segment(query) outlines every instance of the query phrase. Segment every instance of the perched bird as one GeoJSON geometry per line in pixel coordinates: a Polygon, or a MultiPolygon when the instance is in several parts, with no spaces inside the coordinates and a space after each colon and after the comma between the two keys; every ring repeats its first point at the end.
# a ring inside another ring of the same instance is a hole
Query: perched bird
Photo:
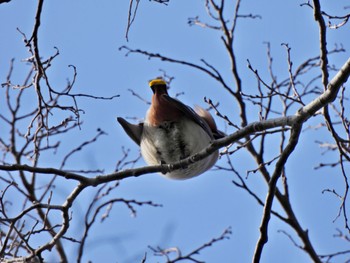
{"type": "MultiPolygon", "coordinates": [[[[176,99],[169,96],[166,83],[162,78],[150,80],[149,85],[153,92],[152,101],[151,105],[147,112],[144,122],[136,125],[128,122],[124,119],[119,117],[117,119],[127,134],[140,146],[142,155],[144,159],[149,165],[167,164],[173,163],[186,158],[204,149],[215,139],[224,137],[226,135],[217,129],[214,119],[209,112],[197,106],[194,110],[176,99]]],[[[201,174],[212,167],[216,162],[218,158],[218,151],[199,161],[177,170],[165,174],[166,177],[173,179],[188,179],[201,174]]]]}

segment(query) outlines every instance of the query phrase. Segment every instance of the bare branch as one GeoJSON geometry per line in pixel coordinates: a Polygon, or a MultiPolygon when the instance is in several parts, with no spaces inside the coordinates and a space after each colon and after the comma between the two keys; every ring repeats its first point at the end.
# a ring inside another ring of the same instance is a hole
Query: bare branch
{"type": "Polygon", "coordinates": [[[194,258],[194,256],[200,254],[201,251],[215,244],[216,243],[225,239],[229,239],[229,237],[232,233],[231,228],[228,228],[224,230],[224,231],[219,237],[215,238],[195,249],[191,252],[185,255],[182,255],[181,250],[175,247],[166,249],[162,249],[159,247],[155,248],[150,246],[149,247],[154,253],[157,256],[161,256],[165,257],[167,261],[165,262],[169,263],[173,263],[185,260],[187,260],[190,262],[201,263],[205,263],[202,261],[200,261],[194,258]],[[176,253],[176,257],[174,259],[170,259],[170,254],[172,253],[174,252],[176,253]]]}
{"type": "MultiPolygon", "coordinates": [[[[299,137],[301,130],[301,126],[293,126],[291,132],[288,145],[285,148],[276,164],[274,172],[270,179],[268,193],[266,197],[263,215],[262,221],[260,227],[260,236],[256,246],[253,258],[253,262],[257,263],[260,262],[261,257],[264,246],[267,242],[268,238],[268,226],[270,218],[272,207],[273,202],[275,195],[276,186],[278,180],[282,174],[282,170],[290,155],[294,150],[298,142],[299,137]]],[[[320,262],[316,256],[313,260],[317,260],[314,262],[320,262]]]]}

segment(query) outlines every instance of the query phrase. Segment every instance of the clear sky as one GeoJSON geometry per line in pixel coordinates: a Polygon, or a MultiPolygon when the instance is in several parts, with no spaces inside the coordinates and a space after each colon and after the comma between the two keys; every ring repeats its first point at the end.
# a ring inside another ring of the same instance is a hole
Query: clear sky
{"type": "MultiPolygon", "coordinates": [[[[188,18],[197,16],[207,22],[212,22],[207,16],[203,1],[170,1],[168,6],[148,1],[140,1],[136,18],[129,32],[129,42],[125,39],[129,1],[52,0],[44,2],[41,26],[39,30],[39,45],[42,56],[46,58],[55,53],[55,46],[61,53],[53,62],[48,74],[51,82],[57,89],[64,88],[67,82],[73,75],[71,64],[77,68],[77,79],[74,88],[76,93],[86,93],[98,96],[121,95],[111,101],[102,101],[79,97],[78,104],[84,111],[82,128],[65,136],[62,141],[62,148],[55,154],[42,155],[41,165],[57,167],[57,160],[73,147],[93,137],[99,127],[108,134],[70,160],[66,167],[73,169],[104,169],[105,173],[113,172],[117,161],[122,157],[122,146],[130,150],[129,159],[133,160],[139,156],[139,149],[128,137],[116,121],[116,116],[143,118],[148,105],[131,94],[130,88],[149,101],[152,93],[148,86],[148,80],[163,74],[161,69],[174,78],[171,84],[170,95],[183,92],[179,99],[191,106],[196,104],[206,107],[203,97],[211,98],[215,102],[220,101],[220,108],[233,122],[240,124],[235,101],[209,77],[191,68],[133,54],[127,56],[119,47],[125,45],[200,64],[200,59],[204,59],[222,72],[223,76],[233,83],[230,75],[230,65],[219,32],[187,24],[188,18]]],[[[206,262],[250,262],[257,242],[263,209],[244,191],[233,185],[234,175],[215,168],[198,177],[185,181],[173,181],[154,174],[123,180],[111,194],[111,198],[127,198],[158,203],[164,207],[137,207],[137,217],[132,217],[129,210],[122,204],[115,204],[108,218],[102,223],[98,220],[90,233],[83,262],[140,262],[147,251],[147,262],[165,262],[162,258],[154,256],[148,246],[177,247],[185,254],[218,236],[229,226],[232,230],[232,236],[202,251],[197,258],[206,262]]],[[[301,1],[291,1],[265,0],[261,1],[243,0],[240,13],[260,15],[257,19],[242,19],[238,22],[235,41],[238,69],[246,93],[257,94],[256,79],[247,66],[247,58],[263,77],[268,77],[266,50],[266,42],[270,42],[275,73],[280,80],[289,77],[285,48],[280,43],[289,43],[292,59],[296,66],[308,58],[319,55],[318,29],[313,19],[312,10],[306,6],[300,6],[301,1]]],[[[344,224],[342,217],[332,223],[338,212],[339,200],[329,194],[322,194],[322,190],[329,188],[344,192],[343,179],[338,169],[313,169],[321,162],[331,162],[337,160],[337,154],[323,154],[315,140],[331,140],[324,130],[307,130],[306,126],[319,124],[323,118],[317,117],[310,120],[306,125],[299,144],[286,168],[293,207],[303,227],[307,229],[317,253],[324,254],[348,248],[346,242],[333,238],[337,227],[342,228],[344,224]]],[[[21,61],[30,56],[16,27],[30,37],[33,27],[37,1],[13,0],[9,4],[0,4],[0,82],[5,81],[11,59],[15,57],[14,80],[21,84],[29,68],[21,61]]],[[[286,231],[299,241],[296,235],[286,224],[272,217],[269,230],[269,242],[264,249],[262,262],[310,262],[310,258],[278,230],[286,231]]],[[[328,47],[332,49],[335,44],[342,44],[347,51],[330,57],[330,64],[339,68],[350,55],[349,24],[337,30],[329,31],[328,47]]],[[[72,230],[67,234],[78,238],[82,230],[83,212],[96,189],[92,187],[81,195],[73,210],[72,230]]],[[[235,168],[242,174],[257,167],[251,158],[243,151],[231,157],[235,168]]],[[[248,176],[245,181],[264,199],[267,188],[257,172],[248,176]]],[[[59,203],[71,190],[74,184],[59,180],[53,198],[59,203]]],[[[334,3],[323,1],[324,8],[331,13],[346,12],[334,3]]],[[[272,139],[267,156],[275,157],[279,150],[279,143],[272,139]]],[[[258,107],[250,105],[249,122],[258,121],[258,107]]],[[[229,134],[234,131],[217,118],[217,126],[229,134]]],[[[227,19],[235,8],[227,1],[227,19]]],[[[60,123],[62,115],[52,116],[52,123],[60,123]]],[[[76,246],[69,243],[71,256],[76,254],[76,246]]],[[[225,166],[227,162],[225,157],[218,161],[218,165],[225,166]]],[[[144,160],[136,162],[137,168],[145,165],[144,160]]],[[[36,102],[29,97],[26,103],[31,105],[36,102]]],[[[54,256],[49,256],[49,260],[55,261],[54,256]]]]}

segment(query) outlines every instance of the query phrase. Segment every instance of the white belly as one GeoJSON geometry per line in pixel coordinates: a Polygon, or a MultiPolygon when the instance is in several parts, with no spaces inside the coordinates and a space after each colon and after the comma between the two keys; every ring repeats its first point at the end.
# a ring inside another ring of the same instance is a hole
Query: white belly
{"type": "MultiPolygon", "coordinates": [[[[156,127],[152,127],[146,121],[144,124],[140,147],[142,156],[149,165],[157,165],[163,163],[170,164],[193,155],[208,146],[212,139],[210,137],[200,126],[195,123],[185,118],[180,122],[167,122],[160,126],[156,127]]],[[[216,163],[218,156],[218,150],[204,159],[188,166],[182,169],[176,170],[169,173],[165,174],[166,177],[174,179],[187,179],[198,175],[204,172],[210,168],[216,163]]]]}

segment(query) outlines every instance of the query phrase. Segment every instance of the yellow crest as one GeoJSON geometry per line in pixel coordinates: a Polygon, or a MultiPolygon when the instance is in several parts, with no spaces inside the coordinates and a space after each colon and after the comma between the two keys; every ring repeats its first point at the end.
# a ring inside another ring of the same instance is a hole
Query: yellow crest
{"type": "Polygon", "coordinates": [[[151,87],[157,85],[166,85],[166,83],[163,79],[159,78],[155,79],[154,79],[150,81],[149,82],[149,86],[151,87]]]}

